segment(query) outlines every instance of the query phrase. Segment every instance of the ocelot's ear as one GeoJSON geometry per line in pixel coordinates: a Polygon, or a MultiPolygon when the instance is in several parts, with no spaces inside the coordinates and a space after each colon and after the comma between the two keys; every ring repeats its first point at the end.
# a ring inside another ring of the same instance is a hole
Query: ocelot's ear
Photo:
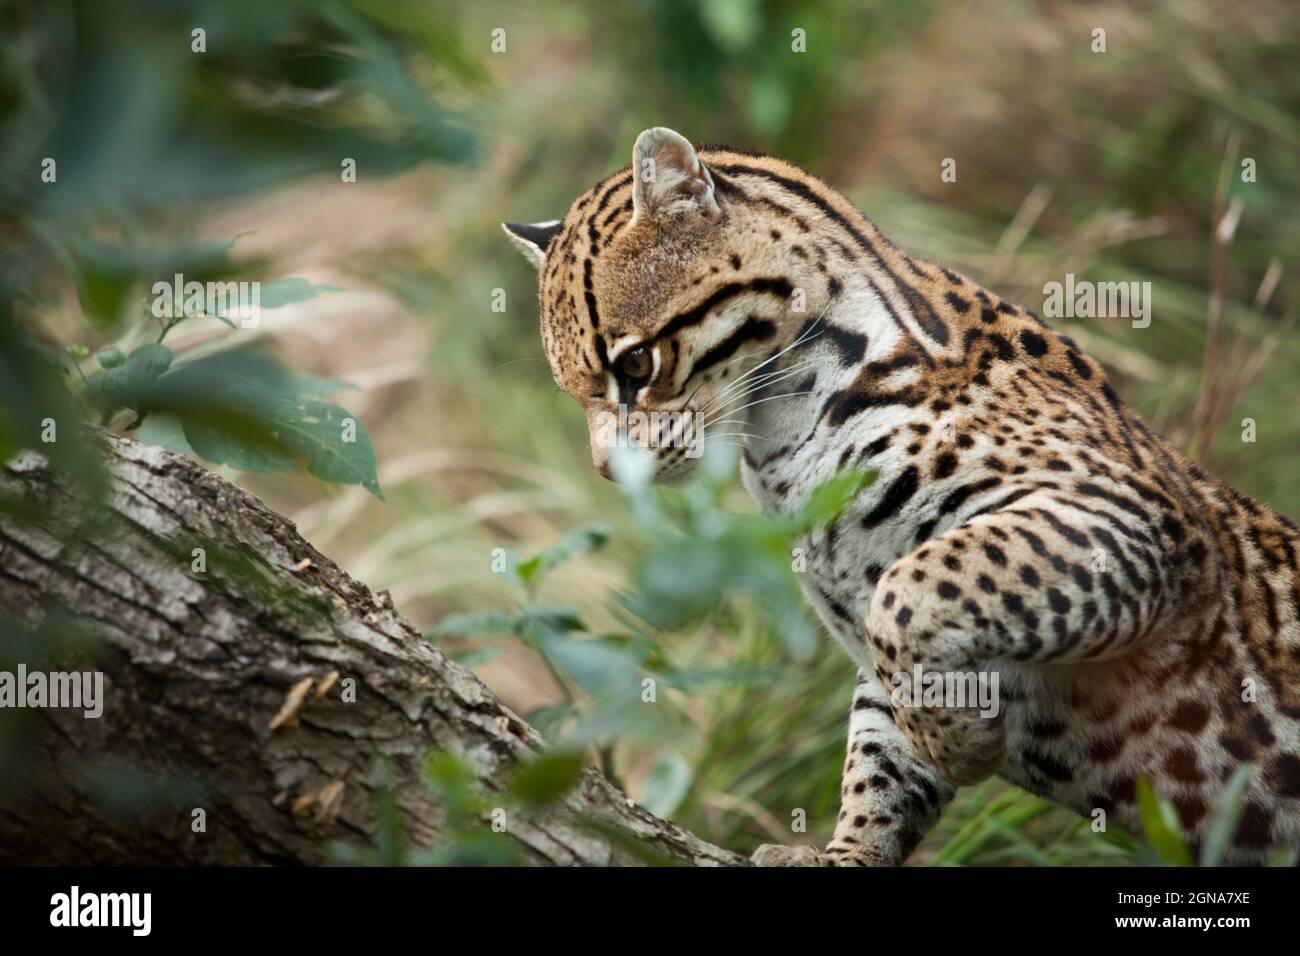
{"type": "Polygon", "coordinates": [[[515,245],[536,268],[540,270],[545,261],[547,248],[560,229],[561,219],[530,224],[502,223],[502,227],[515,245]]]}
{"type": "Polygon", "coordinates": [[[690,142],[673,130],[661,126],[644,130],[636,139],[633,152],[633,184],[634,222],[653,217],[665,217],[685,213],[699,213],[711,219],[720,215],[711,174],[701,161],[690,142]]]}

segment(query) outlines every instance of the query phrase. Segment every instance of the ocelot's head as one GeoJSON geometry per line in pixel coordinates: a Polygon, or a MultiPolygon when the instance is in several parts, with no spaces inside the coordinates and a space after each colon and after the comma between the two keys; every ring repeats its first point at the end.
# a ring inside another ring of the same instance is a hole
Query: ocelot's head
{"type": "Polygon", "coordinates": [[[702,156],[685,138],[670,129],[652,127],[636,137],[631,168],[616,173],[576,199],[563,219],[531,224],[503,224],[508,235],[538,269],[541,335],[552,373],[559,386],[581,403],[586,413],[593,464],[611,478],[611,456],[618,445],[638,445],[652,454],[656,480],[686,475],[700,455],[703,437],[736,444],[745,430],[744,395],[758,375],[743,383],[737,380],[776,353],[785,333],[791,285],[775,256],[768,226],[707,161],[736,154],[706,151],[702,156]]]}

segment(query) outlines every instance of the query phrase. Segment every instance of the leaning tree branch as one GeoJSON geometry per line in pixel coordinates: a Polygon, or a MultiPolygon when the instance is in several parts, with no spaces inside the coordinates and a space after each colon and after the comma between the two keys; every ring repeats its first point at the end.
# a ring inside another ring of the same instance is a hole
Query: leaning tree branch
{"type": "MultiPolygon", "coordinates": [[[[119,436],[102,436],[112,486],[107,503],[92,523],[44,458],[25,452],[0,469],[0,497],[20,496],[40,505],[41,523],[0,516],[0,609],[33,625],[55,604],[71,609],[103,642],[94,667],[104,672],[104,715],[94,720],[69,710],[41,710],[36,744],[21,766],[40,771],[20,788],[0,788],[0,863],[81,864],[318,864],[331,861],[331,842],[374,843],[381,797],[391,792],[400,808],[405,841],[412,847],[436,846],[444,829],[444,812],[423,777],[424,758],[435,749],[453,752],[468,762],[486,793],[500,792],[516,765],[546,748],[541,735],[499,702],[473,674],[446,657],[395,611],[386,592],[372,593],[305,542],[291,523],[254,497],[185,458],[119,436]],[[200,796],[159,808],[104,798],[102,782],[115,769],[143,781],[191,781],[200,796]],[[207,832],[193,832],[193,808],[205,809],[207,832]],[[193,571],[194,548],[203,548],[206,570],[193,571]],[[355,687],[355,702],[344,702],[347,686],[355,687]]],[[[528,860],[542,865],[638,863],[633,844],[691,865],[742,865],[745,861],[637,807],[595,770],[589,768],[563,800],[529,817],[513,813],[506,831],[528,860]]]]}

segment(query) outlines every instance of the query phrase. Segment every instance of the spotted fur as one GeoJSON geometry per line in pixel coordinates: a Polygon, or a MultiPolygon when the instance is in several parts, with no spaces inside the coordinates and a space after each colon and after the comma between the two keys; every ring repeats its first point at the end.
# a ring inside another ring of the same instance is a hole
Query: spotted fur
{"type": "MultiPolygon", "coordinates": [[[[1148,428],[1119,397],[1102,368],[1071,339],[966,277],[901,251],[841,195],[790,162],[726,149],[696,149],[671,130],[653,129],[638,137],[631,165],[579,196],[562,221],[506,229],[538,267],[542,339],[554,376],[583,405],[591,422],[618,407],[720,414],[746,438],[741,478],[761,507],[789,514],[820,484],[846,466],[875,469],[879,477],[834,524],[809,536],[803,589],[829,631],[858,664],[838,826],[824,851],[768,847],[756,856],[762,863],[897,864],[909,854],[958,787],[997,775],[1079,812],[1137,830],[1137,782],[1144,776],[1175,806],[1194,847],[1232,772],[1250,764],[1243,814],[1228,851],[1231,863],[1263,862],[1274,847],[1300,848],[1300,533],[1291,521],[1209,475],[1148,428]],[[1002,711],[990,719],[973,708],[896,706],[890,680],[919,666],[923,671],[997,673],[1002,711]]],[[[658,477],[684,475],[693,462],[679,447],[655,450],[658,477]]],[[[608,451],[592,440],[593,462],[608,475],[608,451]]]]}

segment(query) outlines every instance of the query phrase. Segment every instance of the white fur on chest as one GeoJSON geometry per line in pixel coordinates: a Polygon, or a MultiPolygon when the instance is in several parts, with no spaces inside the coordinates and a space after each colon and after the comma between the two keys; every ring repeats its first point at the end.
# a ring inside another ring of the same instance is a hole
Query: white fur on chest
{"type": "Polygon", "coordinates": [[[855,460],[874,442],[904,427],[914,411],[888,406],[854,418],[836,427],[818,419],[829,396],[852,385],[864,363],[883,358],[895,349],[899,335],[885,317],[879,300],[868,289],[851,287],[837,308],[824,318],[840,328],[868,336],[863,362],[847,365],[827,335],[813,338],[785,366],[800,369],[763,395],[766,400],[749,411],[748,460],[741,467],[742,483],[765,513],[786,516],[799,512],[815,489],[835,476],[843,467],[865,467],[878,472],[874,482],[829,529],[819,529],[795,544],[793,559],[804,593],[831,633],[860,666],[871,667],[871,654],[864,640],[866,615],[875,589],[869,572],[886,568],[909,550],[919,522],[909,511],[867,532],[860,521],[906,464],[899,442],[865,462],[844,461],[845,449],[856,448],[855,460]],[[811,394],[796,394],[808,377],[816,375],[811,394]],[[832,603],[849,613],[851,622],[832,610],[832,603]]]}

